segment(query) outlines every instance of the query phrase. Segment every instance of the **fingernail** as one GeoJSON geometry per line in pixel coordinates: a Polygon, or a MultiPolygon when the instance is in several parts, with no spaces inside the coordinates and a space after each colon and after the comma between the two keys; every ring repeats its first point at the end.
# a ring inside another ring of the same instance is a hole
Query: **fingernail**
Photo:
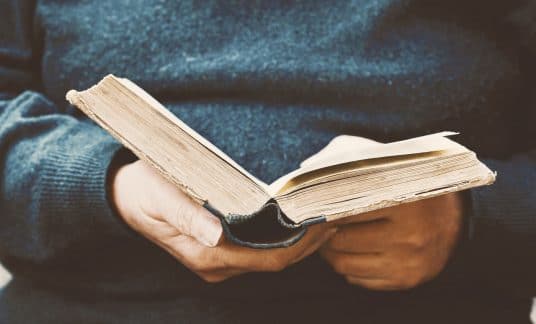
{"type": "Polygon", "coordinates": [[[219,220],[213,216],[207,220],[202,229],[201,234],[199,238],[201,243],[209,247],[215,247],[219,242],[222,236],[223,229],[221,224],[219,220]]]}
{"type": "Polygon", "coordinates": [[[324,240],[328,240],[339,230],[337,229],[339,228],[335,227],[333,228],[332,228],[326,231],[325,235],[324,240]]]}

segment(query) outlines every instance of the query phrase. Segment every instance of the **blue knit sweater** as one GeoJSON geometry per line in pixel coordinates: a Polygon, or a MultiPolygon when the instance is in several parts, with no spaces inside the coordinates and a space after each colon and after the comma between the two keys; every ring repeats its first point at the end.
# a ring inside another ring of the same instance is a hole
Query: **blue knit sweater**
{"type": "Polygon", "coordinates": [[[461,317],[479,322],[528,317],[529,298],[536,293],[536,107],[534,99],[535,72],[534,5],[520,1],[417,1],[411,0],[289,1],[58,1],[3,0],[0,4],[0,258],[15,278],[0,295],[0,323],[102,323],[239,321],[284,319],[335,320],[434,322],[458,322],[461,317]],[[107,197],[107,173],[113,166],[123,162],[121,145],[66,103],[63,96],[68,89],[84,89],[110,72],[134,80],[181,118],[266,183],[291,170],[335,136],[343,133],[390,141],[443,130],[457,130],[463,134],[456,139],[475,150],[499,176],[494,186],[473,190],[466,217],[467,231],[447,269],[435,281],[407,293],[373,293],[348,285],[315,256],[278,274],[247,274],[213,286],[203,282],[166,253],[129,229],[113,212],[107,197]]]}

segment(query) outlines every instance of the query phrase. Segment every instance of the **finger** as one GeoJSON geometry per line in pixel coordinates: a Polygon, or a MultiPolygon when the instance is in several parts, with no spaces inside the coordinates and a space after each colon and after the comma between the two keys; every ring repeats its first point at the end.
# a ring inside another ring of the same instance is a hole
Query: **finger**
{"type": "Polygon", "coordinates": [[[297,255],[291,263],[295,263],[298,262],[318,250],[330,239],[335,235],[338,230],[337,228],[331,228],[326,232],[324,233],[320,239],[317,239],[313,241],[313,243],[303,250],[303,252],[297,255]]]}
{"type": "Polygon", "coordinates": [[[255,249],[239,246],[226,241],[215,248],[219,262],[218,263],[223,265],[228,268],[230,267],[247,271],[279,271],[291,264],[297,262],[315,251],[331,237],[337,231],[336,227],[315,225],[309,228],[307,232],[303,238],[295,244],[289,247],[269,249],[255,249]]]}
{"type": "Polygon", "coordinates": [[[222,235],[223,231],[222,226],[218,218],[212,214],[197,202],[192,199],[183,192],[176,186],[159,175],[154,169],[145,164],[140,166],[144,168],[144,172],[150,174],[149,178],[156,182],[154,185],[157,190],[153,194],[152,201],[154,201],[154,209],[157,215],[151,215],[156,218],[167,222],[183,234],[190,236],[207,246],[211,247],[217,245],[222,235]]]}
{"type": "Polygon", "coordinates": [[[252,270],[245,267],[241,266],[245,258],[250,258],[256,253],[257,262],[265,261],[262,254],[268,250],[259,250],[238,246],[223,239],[219,245],[215,247],[207,247],[197,241],[189,236],[183,235],[179,235],[170,239],[164,248],[187,267],[197,273],[201,273],[206,274],[218,272],[243,272],[252,270]]]}
{"type": "Polygon", "coordinates": [[[382,291],[386,291],[399,290],[403,288],[387,279],[375,278],[365,278],[353,276],[348,276],[344,278],[346,278],[347,282],[351,284],[360,286],[368,289],[382,291]]]}
{"type": "Polygon", "coordinates": [[[223,229],[220,220],[203,207],[195,202],[190,201],[188,202],[177,202],[176,210],[173,217],[169,218],[170,224],[178,229],[181,233],[192,237],[208,247],[212,247],[216,246],[222,237],[223,229]]]}
{"type": "Polygon", "coordinates": [[[223,270],[227,269],[226,263],[218,257],[222,246],[212,247],[208,247],[193,238],[194,237],[180,234],[164,242],[157,243],[161,246],[189,269],[197,273],[206,273],[223,270]]]}
{"type": "Polygon", "coordinates": [[[245,273],[245,271],[241,270],[219,270],[221,271],[199,272],[197,273],[201,278],[207,282],[212,283],[216,283],[221,282],[228,279],[245,273]]]}
{"type": "Polygon", "coordinates": [[[245,273],[246,271],[227,266],[225,262],[218,262],[218,258],[215,258],[207,253],[201,253],[201,251],[205,251],[214,250],[214,248],[207,248],[191,237],[183,235],[175,237],[175,245],[163,244],[159,244],[164,249],[173,256],[180,262],[195,273],[203,280],[209,283],[217,283],[238,275],[245,273]]]}
{"type": "Polygon", "coordinates": [[[180,235],[176,238],[178,243],[174,247],[167,244],[159,244],[160,246],[174,257],[185,266],[196,274],[203,280],[209,283],[218,283],[230,278],[244,273],[245,271],[232,268],[226,268],[223,264],[215,263],[216,259],[208,258],[203,258],[196,260],[194,256],[202,256],[198,251],[212,249],[214,248],[205,247],[190,236],[180,235]],[[188,251],[192,252],[191,254],[185,253],[183,251],[188,251]],[[177,250],[177,245],[183,247],[178,249],[177,250]],[[203,261],[207,264],[202,265],[203,261]]]}
{"type": "Polygon", "coordinates": [[[235,265],[237,268],[246,269],[257,271],[280,271],[289,265],[297,262],[316,251],[336,233],[337,229],[336,227],[316,225],[308,228],[307,232],[302,239],[293,245],[288,247],[262,250],[248,248],[232,245],[229,250],[224,252],[232,254],[240,253],[242,256],[235,265]]]}
{"type": "Polygon", "coordinates": [[[374,253],[368,254],[357,254],[339,253],[328,250],[321,250],[321,256],[331,265],[335,272],[347,276],[357,276],[363,278],[385,278],[388,274],[388,265],[386,265],[383,254],[378,254],[374,253]]]}
{"type": "Polygon", "coordinates": [[[390,221],[388,220],[379,220],[371,222],[347,224],[343,226],[339,226],[339,230],[327,243],[327,248],[340,252],[355,253],[373,253],[382,252],[392,245],[395,238],[393,236],[394,230],[390,221]]]}
{"type": "Polygon", "coordinates": [[[166,249],[189,268],[197,272],[208,272],[229,270],[245,272],[258,271],[279,271],[283,269],[287,266],[300,260],[315,251],[331,237],[336,232],[337,228],[333,227],[324,228],[320,226],[313,226],[307,234],[301,240],[291,247],[270,249],[255,249],[239,246],[224,240],[217,246],[212,248],[208,248],[200,244],[194,240],[186,236],[179,236],[172,239],[166,249]]]}

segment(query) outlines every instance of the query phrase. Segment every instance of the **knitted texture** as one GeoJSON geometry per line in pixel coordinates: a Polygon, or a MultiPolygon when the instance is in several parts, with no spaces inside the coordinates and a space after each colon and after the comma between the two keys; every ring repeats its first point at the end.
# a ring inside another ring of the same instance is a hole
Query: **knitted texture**
{"type": "Polygon", "coordinates": [[[247,302],[253,314],[266,314],[261,304],[289,310],[307,308],[307,302],[294,306],[293,301],[310,298],[312,305],[322,305],[308,321],[322,321],[321,310],[340,313],[343,304],[349,320],[357,317],[365,322],[395,322],[406,316],[409,323],[432,322],[428,313],[452,323],[457,313],[442,306],[452,304],[475,323],[510,318],[528,308],[534,289],[536,226],[536,184],[534,81],[534,38],[532,12],[519,1],[465,1],[422,2],[407,0],[313,1],[115,1],[53,1],[7,0],[0,4],[0,260],[15,275],[12,283],[0,296],[0,322],[176,322],[188,317],[192,321],[238,321],[240,306],[247,302]],[[108,73],[134,80],[173,112],[260,179],[269,182],[288,172],[339,134],[353,134],[387,142],[444,130],[461,131],[456,139],[477,152],[499,174],[496,185],[471,191],[466,225],[468,230],[451,262],[437,279],[412,292],[384,295],[350,287],[315,255],[280,273],[247,274],[214,286],[205,283],[165,252],[128,228],[114,213],[107,199],[107,175],[124,160],[116,157],[125,150],[114,139],[65,102],[64,95],[68,89],[86,89],[108,73]],[[426,301],[431,313],[422,312],[422,302],[426,301]],[[380,315],[388,308],[393,316],[380,315]],[[466,296],[462,306],[458,296],[466,296]]]}

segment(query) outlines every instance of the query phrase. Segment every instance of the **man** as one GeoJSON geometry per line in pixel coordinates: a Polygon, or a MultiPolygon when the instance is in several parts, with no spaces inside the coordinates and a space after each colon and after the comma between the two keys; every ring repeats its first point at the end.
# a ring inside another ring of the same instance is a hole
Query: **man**
{"type": "Polygon", "coordinates": [[[536,176],[534,82],[534,5],[529,1],[423,3],[419,1],[307,1],[292,3],[276,1],[139,2],[125,1],[24,1],[3,1],[0,5],[0,155],[2,164],[0,247],[2,262],[15,276],[0,296],[0,319],[5,323],[286,322],[306,322],[423,323],[527,322],[531,299],[536,293],[534,250],[536,246],[536,176]],[[313,227],[302,241],[288,249],[252,250],[220,241],[221,227],[209,212],[190,202],[184,195],[65,102],[65,91],[87,87],[109,72],[135,80],[182,119],[258,177],[269,182],[292,169],[338,134],[345,133],[389,141],[450,129],[463,133],[458,140],[479,153],[489,167],[498,171],[498,181],[493,186],[355,216],[337,224],[313,227]]]}

